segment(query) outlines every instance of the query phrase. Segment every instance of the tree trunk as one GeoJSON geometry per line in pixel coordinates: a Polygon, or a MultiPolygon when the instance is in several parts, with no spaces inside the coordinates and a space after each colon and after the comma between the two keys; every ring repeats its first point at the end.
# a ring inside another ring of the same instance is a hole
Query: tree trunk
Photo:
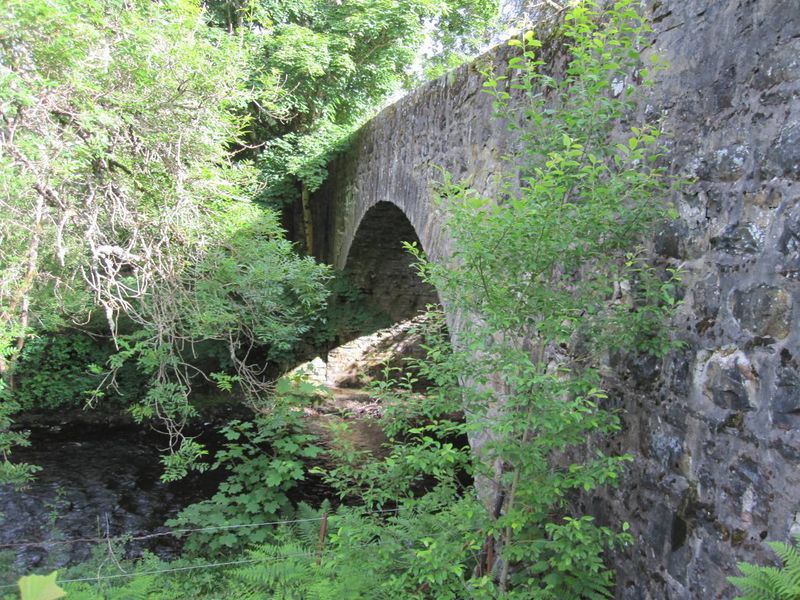
{"type": "Polygon", "coordinates": [[[25,340],[25,331],[29,323],[30,301],[30,292],[38,271],[38,254],[41,241],[42,223],[44,216],[45,200],[43,194],[38,194],[34,215],[34,221],[31,233],[26,272],[24,277],[21,281],[7,312],[2,315],[1,321],[5,327],[15,320],[14,314],[19,307],[18,322],[20,333],[15,344],[17,352],[9,359],[0,357],[0,377],[5,378],[10,389],[13,389],[13,379],[12,372],[15,359],[24,348],[25,340]]]}
{"type": "Polygon", "coordinates": [[[303,218],[303,223],[305,238],[305,248],[306,252],[309,256],[313,255],[314,248],[313,241],[314,238],[312,214],[310,204],[310,192],[303,182],[301,195],[303,218]]]}

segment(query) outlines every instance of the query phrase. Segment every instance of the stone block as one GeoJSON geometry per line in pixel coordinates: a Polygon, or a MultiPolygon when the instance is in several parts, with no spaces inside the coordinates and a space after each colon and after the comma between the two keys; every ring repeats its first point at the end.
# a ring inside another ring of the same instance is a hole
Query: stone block
{"type": "Polygon", "coordinates": [[[800,426],[800,374],[793,366],[781,366],[778,370],[774,389],[770,395],[770,404],[772,412],[772,421],[775,426],[785,429],[792,429],[800,426]]]}
{"type": "Polygon", "coordinates": [[[769,148],[766,154],[766,162],[764,168],[765,175],[769,177],[786,177],[796,179],[800,178],[800,122],[793,122],[789,121],[782,129],[774,143],[769,148]]]}
{"type": "Polygon", "coordinates": [[[763,284],[744,290],[735,290],[732,295],[732,312],[742,328],[755,335],[780,339],[786,338],[790,334],[791,326],[792,301],[788,292],[783,289],[763,284]]]}
{"type": "Polygon", "coordinates": [[[703,375],[703,388],[707,396],[718,406],[727,410],[748,411],[756,408],[755,393],[755,376],[749,359],[740,351],[731,352],[727,351],[721,351],[712,355],[706,364],[703,375]]]}

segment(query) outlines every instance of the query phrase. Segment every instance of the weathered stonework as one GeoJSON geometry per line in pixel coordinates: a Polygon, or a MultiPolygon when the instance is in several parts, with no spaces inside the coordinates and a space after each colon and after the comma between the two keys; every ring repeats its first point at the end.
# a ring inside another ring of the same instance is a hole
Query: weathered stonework
{"type": "MultiPolygon", "coordinates": [[[[672,170],[693,180],[674,201],[681,218],[664,226],[651,243],[655,263],[684,269],[684,302],[673,324],[675,335],[687,345],[661,362],[628,356],[611,356],[613,398],[626,412],[624,429],[614,446],[636,456],[619,490],[591,503],[595,515],[615,525],[627,519],[637,543],[616,557],[619,599],[731,598],[734,593],[724,578],[736,573],[736,560],[767,562],[771,556],[763,540],[785,540],[800,529],[800,275],[800,6],[796,0],[649,0],[647,10],[654,28],[652,48],[670,63],[641,109],[663,117],[670,139],[672,170]]],[[[437,165],[470,179],[480,191],[488,191],[500,157],[512,143],[503,124],[492,118],[491,99],[481,92],[482,78],[475,66],[468,66],[429,84],[383,111],[357,135],[350,150],[331,163],[331,178],[314,199],[319,256],[343,268],[363,217],[378,201],[392,202],[405,213],[427,252],[436,258],[448,254],[448,240],[431,202],[431,184],[439,178],[437,165]]],[[[478,60],[503,64],[505,49],[478,60]]]]}
{"type": "Polygon", "coordinates": [[[389,202],[379,202],[370,208],[362,220],[356,236],[350,244],[346,269],[350,282],[362,291],[367,299],[395,322],[410,318],[424,309],[426,305],[439,302],[436,291],[420,279],[413,267],[413,257],[403,248],[403,242],[420,243],[415,230],[403,213],[397,206],[389,202]]]}

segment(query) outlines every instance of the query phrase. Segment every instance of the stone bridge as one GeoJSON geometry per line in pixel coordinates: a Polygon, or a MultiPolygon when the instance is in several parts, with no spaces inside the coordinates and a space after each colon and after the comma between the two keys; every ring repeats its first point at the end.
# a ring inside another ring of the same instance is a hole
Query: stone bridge
{"type": "MultiPolygon", "coordinates": [[[[505,125],[492,117],[491,99],[481,91],[484,78],[474,64],[459,69],[450,75],[434,81],[385,109],[359,131],[348,150],[330,163],[328,180],[312,199],[315,255],[339,269],[347,269],[360,287],[369,291],[381,307],[396,318],[407,316],[436,298],[434,292],[422,285],[409,267],[410,259],[401,246],[400,241],[416,241],[433,258],[440,258],[448,252],[448,239],[433,204],[433,186],[441,177],[441,168],[458,175],[469,174],[479,190],[486,191],[492,173],[499,165],[499,157],[509,144],[505,125]]],[[[495,52],[484,57],[479,64],[489,65],[503,52],[495,52]]]]}
{"type": "MultiPolygon", "coordinates": [[[[620,489],[592,507],[596,515],[615,526],[627,519],[637,543],[617,558],[619,599],[731,598],[734,594],[724,577],[736,574],[736,560],[767,561],[771,556],[763,540],[786,540],[800,529],[800,301],[800,11],[796,0],[647,0],[655,49],[671,63],[642,109],[665,116],[674,170],[695,179],[675,200],[681,218],[664,226],[652,242],[652,258],[662,265],[681,266],[685,274],[684,303],[674,325],[676,335],[688,343],[663,361],[619,361],[610,385],[626,412],[624,428],[617,447],[636,456],[620,489]]],[[[434,259],[446,255],[450,244],[431,201],[431,187],[442,166],[458,176],[469,175],[478,190],[488,190],[500,157],[511,145],[503,124],[492,118],[491,98],[481,92],[483,78],[473,64],[436,80],[384,110],[357,134],[349,149],[330,164],[330,179],[312,199],[315,254],[339,268],[346,268],[395,318],[406,316],[434,294],[416,282],[398,242],[417,239],[434,259]]],[[[503,63],[503,49],[480,58],[478,64],[503,63]]]]}

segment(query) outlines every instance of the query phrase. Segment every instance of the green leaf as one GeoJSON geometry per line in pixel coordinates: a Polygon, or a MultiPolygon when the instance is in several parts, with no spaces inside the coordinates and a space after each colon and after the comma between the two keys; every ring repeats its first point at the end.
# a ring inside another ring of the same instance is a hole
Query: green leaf
{"type": "Polygon", "coordinates": [[[45,576],[39,575],[31,575],[25,576],[19,579],[18,583],[20,590],[21,600],[54,600],[67,596],[66,592],[56,584],[57,570],[50,574],[45,576]]]}

